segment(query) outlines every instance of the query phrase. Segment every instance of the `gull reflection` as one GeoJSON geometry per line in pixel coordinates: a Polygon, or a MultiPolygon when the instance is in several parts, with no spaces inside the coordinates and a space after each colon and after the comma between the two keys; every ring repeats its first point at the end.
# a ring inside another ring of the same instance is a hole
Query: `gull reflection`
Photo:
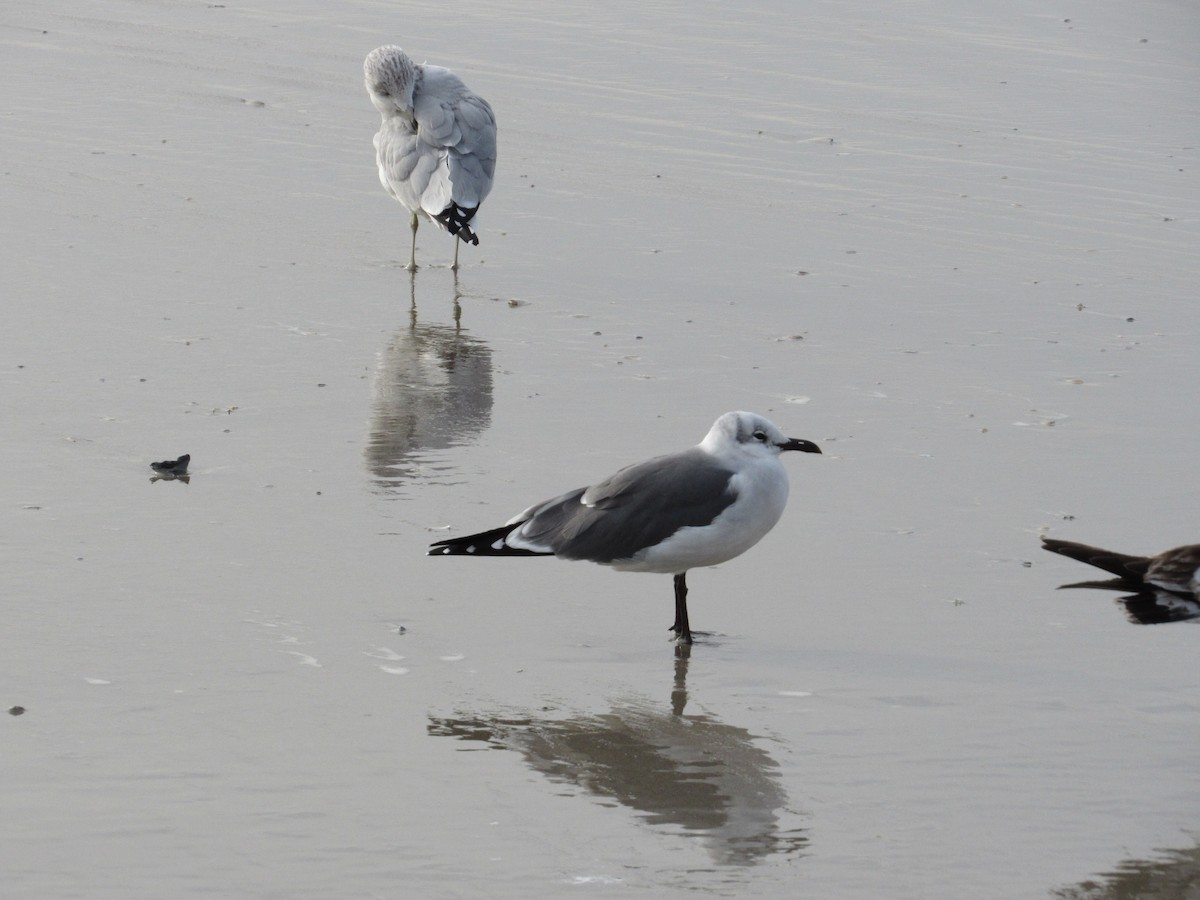
{"type": "Polygon", "coordinates": [[[1195,596],[1134,584],[1122,579],[1080,582],[1061,585],[1060,590],[1086,588],[1130,592],[1116,600],[1130,623],[1140,625],[1152,625],[1188,621],[1200,621],[1200,605],[1195,596]]]}
{"type": "Polygon", "coordinates": [[[429,719],[428,733],[518,752],[530,767],[554,782],[571,784],[604,801],[614,800],[639,813],[648,824],[700,839],[716,864],[749,866],[775,854],[799,854],[808,843],[804,830],[781,830],[781,817],[786,814],[787,796],[779,780],[778,765],[747,730],[727,725],[706,714],[683,714],[687,699],[686,679],[691,647],[676,648],[675,679],[669,710],[648,701],[619,703],[606,713],[563,718],[481,716],[429,719]]]}
{"type": "Polygon", "coordinates": [[[1161,850],[1159,859],[1147,860],[1126,860],[1119,863],[1114,871],[1100,875],[1097,880],[1088,880],[1077,885],[1054,890],[1051,896],[1060,900],[1146,900],[1176,898],[1193,898],[1200,895],[1197,891],[1200,880],[1200,845],[1183,849],[1161,850]]]}
{"type": "Polygon", "coordinates": [[[365,454],[367,466],[380,490],[388,491],[402,481],[423,476],[433,454],[429,453],[470,442],[489,427],[493,402],[493,386],[491,348],[461,327],[457,281],[453,303],[454,324],[419,324],[414,282],[412,278],[409,324],[394,334],[386,348],[379,355],[374,381],[371,421],[365,454]]]}

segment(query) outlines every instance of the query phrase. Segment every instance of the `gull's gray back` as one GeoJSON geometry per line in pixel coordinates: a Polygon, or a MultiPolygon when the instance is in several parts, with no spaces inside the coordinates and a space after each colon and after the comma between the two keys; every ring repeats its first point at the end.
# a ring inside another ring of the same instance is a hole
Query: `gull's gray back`
{"type": "Polygon", "coordinates": [[[423,212],[432,217],[440,215],[452,202],[466,210],[475,210],[491,191],[496,161],[496,128],[494,114],[489,104],[473,92],[452,72],[440,66],[417,66],[413,100],[413,122],[399,115],[385,119],[375,139],[381,181],[386,189],[409,210],[423,212]]]}
{"type": "Polygon", "coordinates": [[[626,468],[590,488],[572,491],[529,510],[530,519],[509,537],[509,544],[553,553],[561,558],[606,563],[633,558],[638,552],[662,542],[682,528],[708,525],[735,500],[734,494],[728,489],[732,472],[695,447],[683,452],[653,459],[626,468]]]}

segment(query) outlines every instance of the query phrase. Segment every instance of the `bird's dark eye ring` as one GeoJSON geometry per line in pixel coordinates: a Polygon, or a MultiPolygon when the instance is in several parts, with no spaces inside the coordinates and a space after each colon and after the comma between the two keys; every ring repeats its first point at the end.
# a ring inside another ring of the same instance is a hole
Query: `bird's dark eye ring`
{"type": "Polygon", "coordinates": [[[760,430],[754,432],[753,435],[754,439],[764,443],[767,441],[767,436],[765,432],[760,430]]]}

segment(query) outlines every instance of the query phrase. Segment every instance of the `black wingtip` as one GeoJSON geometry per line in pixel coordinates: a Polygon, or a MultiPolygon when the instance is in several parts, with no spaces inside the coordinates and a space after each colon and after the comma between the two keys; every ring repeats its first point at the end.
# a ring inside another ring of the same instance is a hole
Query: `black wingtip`
{"type": "Polygon", "coordinates": [[[456,538],[451,538],[431,544],[426,554],[432,556],[450,555],[459,556],[539,556],[552,554],[511,547],[506,544],[505,540],[510,532],[518,527],[519,523],[506,525],[487,531],[456,538]]]}
{"type": "Polygon", "coordinates": [[[450,234],[457,237],[464,242],[477,246],[480,242],[478,237],[469,226],[479,207],[467,208],[452,203],[434,218],[443,225],[450,234]]]}
{"type": "Polygon", "coordinates": [[[459,540],[447,540],[432,544],[427,550],[426,555],[431,556],[454,555],[472,555],[475,551],[475,546],[470,544],[464,544],[459,540]]]}
{"type": "Polygon", "coordinates": [[[463,538],[449,539],[431,544],[426,555],[432,556],[455,555],[476,555],[479,546],[475,536],[468,536],[463,538]]]}

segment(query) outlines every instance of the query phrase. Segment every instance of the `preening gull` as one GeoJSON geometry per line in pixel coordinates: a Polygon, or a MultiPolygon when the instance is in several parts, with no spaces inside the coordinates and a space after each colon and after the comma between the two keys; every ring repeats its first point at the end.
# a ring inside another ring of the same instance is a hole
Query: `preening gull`
{"type": "Polygon", "coordinates": [[[749,411],[722,414],[698,446],[626,467],[605,480],[529,507],[500,528],[432,544],[428,555],[523,556],[553,555],[563,559],[592,561],[622,571],[674,574],[676,618],[671,628],[677,638],[691,645],[693,638],[688,622],[686,572],[693,567],[718,565],[743,553],[768,533],[782,515],[788,496],[788,477],[779,457],[783,451],[822,452],[814,442],[786,437],[775,424],[749,411]]]}
{"type": "Polygon", "coordinates": [[[492,187],[496,157],[496,120],[490,104],[473,92],[448,68],[416,63],[399,47],[387,44],[368,53],[364,63],[365,86],[383,121],[374,139],[379,175],[384,188],[411,213],[412,247],[408,269],[416,270],[415,245],[419,216],[431,220],[456,238],[453,269],[457,271],[459,242],[466,241],[478,246],[479,239],[472,227],[473,218],[492,187]]]}
{"type": "Polygon", "coordinates": [[[1149,557],[1123,554],[1069,541],[1043,537],[1043,549],[1089,564],[1117,577],[1117,582],[1095,586],[1130,588],[1155,588],[1179,594],[1191,594],[1200,600],[1200,544],[1180,546],[1149,557]]]}

